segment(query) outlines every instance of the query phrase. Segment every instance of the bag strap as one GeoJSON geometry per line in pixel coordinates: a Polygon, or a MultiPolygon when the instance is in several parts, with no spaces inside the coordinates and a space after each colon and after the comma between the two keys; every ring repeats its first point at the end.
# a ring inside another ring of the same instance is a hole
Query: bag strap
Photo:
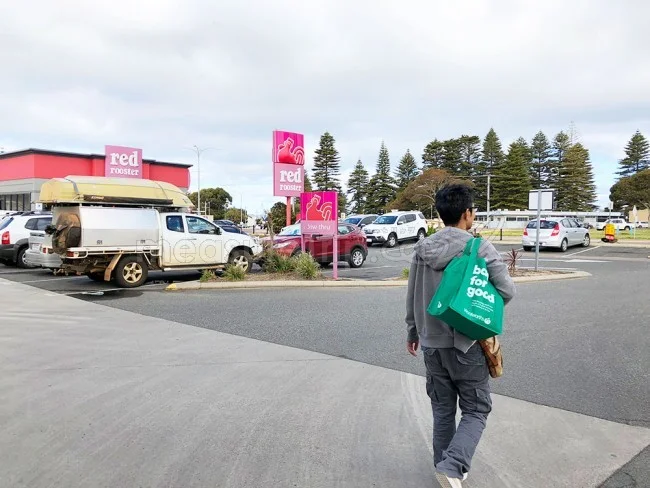
{"type": "Polygon", "coordinates": [[[465,247],[464,252],[465,255],[477,257],[478,253],[481,243],[481,237],[471,237],[468,241],[465,247]]]}

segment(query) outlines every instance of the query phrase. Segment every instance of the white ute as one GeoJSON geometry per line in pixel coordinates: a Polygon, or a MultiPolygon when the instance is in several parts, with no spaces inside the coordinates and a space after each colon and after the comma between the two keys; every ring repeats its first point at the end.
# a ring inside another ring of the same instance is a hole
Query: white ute
{"type": "MultiPolygon", "coordinates": [[[[52,203],[53,224],[47,231],[51,236],[51,241],[45,245],[61,256],[63,270],[85,274],[95,281],[114,281],[120,287],[129,288],[141,286],[147,279],[149,271],[195,270],[214,269],[229,265],[240,267],[247,272],[251,270],[255,258],[263,251],[259,239],[243,234],[227,233],[207,219],[183,210],[183,205],[191,206],[185,195],[172,185],[150,182],[158,185],[167,197],[170,193],[173,199],[156,199],[152,197],[114,196],[118,192],[126,193],[121,186],[130,186],[128,194],[133,194],[133,186],[139,187],[137,195],[149,195],[153,193],[145,181],[119,183],[108,177],[110,184],[97,195],[83,194],[84,190],[97,193],[100,183],[74,182],[74,193],[80,196],[57,199],[46,194],[66,193],[66,188],[60,188],[65,182],[53,182],[51,189],[47,181],[41,190],[41,198],[45,193],[48,202],[52,203]],[[155,208],[144,206],[147,202],[155,202],[155,208]],[[74,199],[79,200],[78,204],[70,204],[74,199]],[[113,197],[106,194],[113,190],[113,197]]],[[[67,177],[68,182],[78,177],[67,177]]]]}

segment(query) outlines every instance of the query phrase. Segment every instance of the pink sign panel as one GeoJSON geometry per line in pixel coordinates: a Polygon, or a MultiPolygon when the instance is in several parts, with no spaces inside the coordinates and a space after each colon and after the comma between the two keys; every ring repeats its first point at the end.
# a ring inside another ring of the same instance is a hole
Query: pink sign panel
{"type": "Polygon", "coordinates": [[[304,165],[304,159],[305,155],[304,146],[304,135],[301,134],[283,131],[273,131],[273,163],[293,164],[298,165],[304,165]]]}
{"type": "Polygon", "coordinates": [[[274,196],[295,197],[299,197],[304,190],[304,166],[300,166],[294,164],[274,163],[274,196]]]}
{"type": "Polygon", "coordinates": [[[300,194],[301,212],[301,234],[309,234],[337,235],[338,231],[338,193],[335,191],[323,191],[319,192],[309,192],[300,194]]]}
{"type": "Polygon", "coordinates": [[[142,149],[128,147],[105,145],[105,177],[135,178],[142,178],[142,149]]]}

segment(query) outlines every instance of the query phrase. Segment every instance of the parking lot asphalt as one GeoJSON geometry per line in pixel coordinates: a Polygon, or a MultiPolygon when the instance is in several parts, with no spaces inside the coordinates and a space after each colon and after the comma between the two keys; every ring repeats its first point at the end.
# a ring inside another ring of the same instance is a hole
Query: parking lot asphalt
{"type": "MultiPolygon", "coordinates": [[[[649,249],[596,245],[586,249],[576,248],[564,253],[546,250],[540,254],[540,266],[587,270],[592,278],[551,283],[531,283],[518,286],[518,295],[508,308],[506,328],[502,339],[505,361],[506,376],[492,382],[493,391],[511,397],[630,425],[650,427],[650,338],[647,328],[650,306],[646,294],[650,268],[649,249]]],[[[424,373],[422,362],[406,355],[404,348],[404,288],[378,289],[343,289],[231,290],[172,293],[163,291],[168,282],[198,279],[197,272],[153,273],[147,285],[133,290],[116,289],[111,283],[96,283],[83,276],[56,277],[46,270],[22,270],[0,265],[0,277],[112,307],[195,326],[318,352],[419,375],[424,373]]],[[[341,269],[341,275],[364,279],[383,279],[397,276],[410,261],[413,244],[404,244],[395,249],[371,248],[367,264],[359,270],[341,269]]],[[[650,480],[650,449],[646,449],[616,476],[623,481],[625,472],[634,472],[636,480],[650,480]]],[[[520,266],[532,266],[535,253],[522,253],[520,266]]],[[[494,243],[501,252],[518,247],[494,243]]]]}

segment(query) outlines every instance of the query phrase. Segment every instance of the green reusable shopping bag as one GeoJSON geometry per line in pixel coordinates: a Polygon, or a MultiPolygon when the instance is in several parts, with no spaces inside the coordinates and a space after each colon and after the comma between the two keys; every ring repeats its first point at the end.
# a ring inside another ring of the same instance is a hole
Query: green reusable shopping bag
{"type": "Polygon", "coordinates": [[[490,282],[485,259],[478,256],[478,252],[481,242],[481,238],[472,238],[468,242],[462,255],[453,259],[444,271],[442,281],[427,310],[432,315],[437,317],[448,325],[474,340],[485,339],[502,333],[504,304],[502,298],[496,289],[490,282]]]}

